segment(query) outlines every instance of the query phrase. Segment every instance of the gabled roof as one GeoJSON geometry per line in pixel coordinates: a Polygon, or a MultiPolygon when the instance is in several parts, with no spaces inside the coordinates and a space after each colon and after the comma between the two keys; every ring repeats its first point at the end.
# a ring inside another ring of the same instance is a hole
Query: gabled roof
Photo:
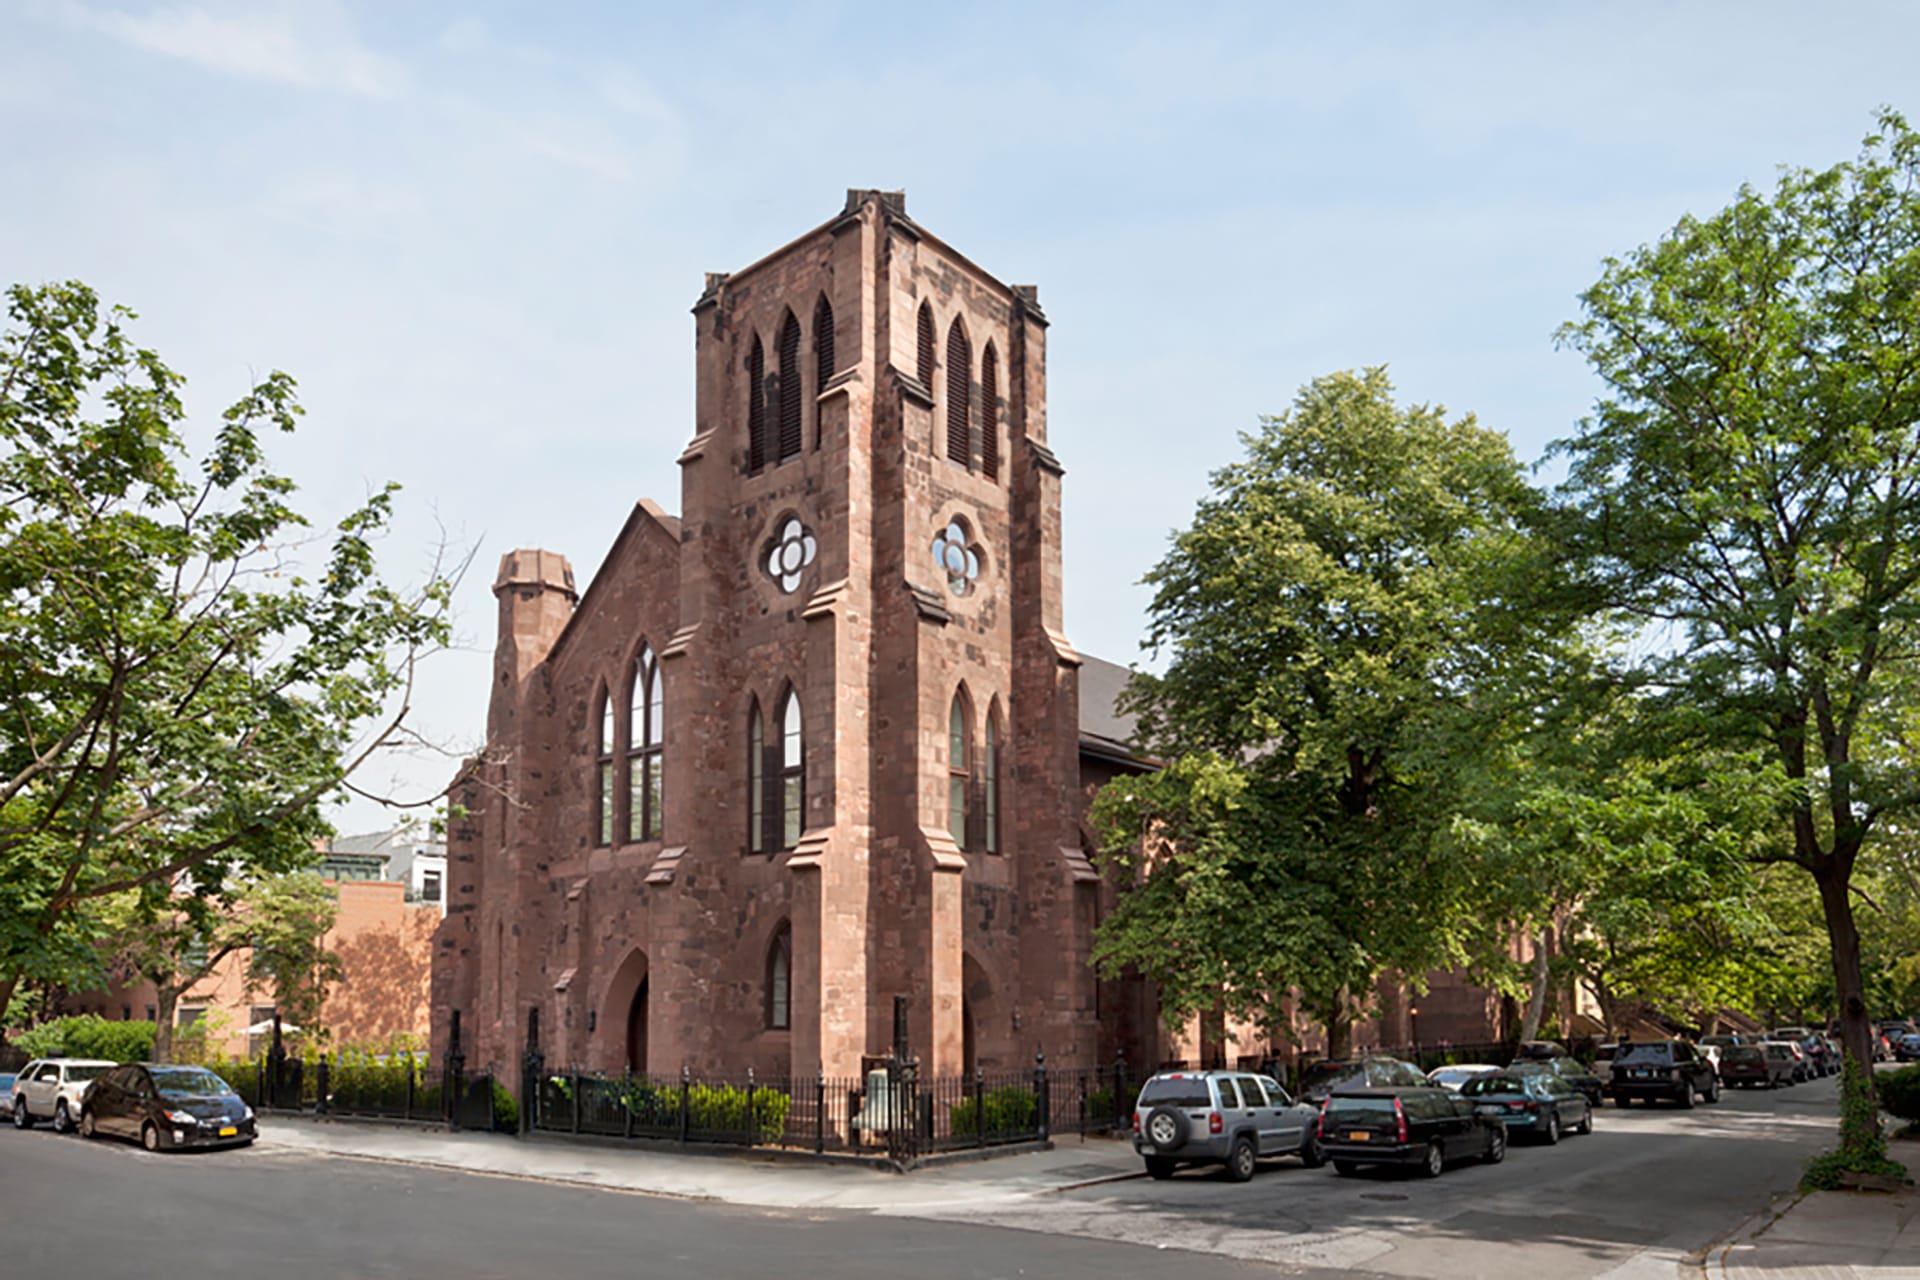
{"type": "Polygon", "coordinates": [[[1161,762],[1138,747],[1135,741],[1138,730],[1135,717],[1119,707],[1118,702],[1131,676],[1130,669],[1082,653],[1079,671],[1079,724],[1080,750],[1082,754],[1137,767],[1157,767],[1161,762]]]}

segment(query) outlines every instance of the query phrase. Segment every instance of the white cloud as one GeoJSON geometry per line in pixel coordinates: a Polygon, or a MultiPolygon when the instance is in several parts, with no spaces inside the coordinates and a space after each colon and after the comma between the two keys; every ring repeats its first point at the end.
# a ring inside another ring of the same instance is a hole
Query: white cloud
{"type": "Polygon", "coordinates": [[[406,73],[397,61],[359,45],[342,16],[330,5],[314,3],[274,7],[254,5],[222,12],[198,5],[182,5],[138,14],[65,2],[56,10],[67,22],[99,32],[130,46],[240,77],[375,97],[393,97],[406,87],[406,73]]]}

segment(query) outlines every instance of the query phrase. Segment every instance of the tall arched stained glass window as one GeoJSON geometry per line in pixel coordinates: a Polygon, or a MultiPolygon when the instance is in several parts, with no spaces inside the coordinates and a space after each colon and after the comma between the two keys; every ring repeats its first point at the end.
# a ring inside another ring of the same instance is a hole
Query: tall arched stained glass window
{"type": "Polygon", "coordinates": [[[663,692],[661,671],[650,646],[643,644],[635,663],[631,681],[627,755],[628,783],[628,840],[634,842],[661,839],[663,820],[663,692]]]}
{"type": "Polygon", "coordinates": [[[970,844],[969,818],[971,781],[971,746],[967,710],[964,697],[957,693],[951,704],[949,724],[949,769],[948,816],[950,833],[956,845],[966,850],[970,844]]]}

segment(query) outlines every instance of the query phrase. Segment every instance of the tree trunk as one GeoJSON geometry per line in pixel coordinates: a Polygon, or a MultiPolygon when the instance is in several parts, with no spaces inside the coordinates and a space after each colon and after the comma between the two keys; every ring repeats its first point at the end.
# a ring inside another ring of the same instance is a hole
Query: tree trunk
{"type": "MultiPolygon", "coordinates": [[[[1858,1064],[1868,1089],[1872,1093],[1874,1067],[1860,958],[1860,939],[1853,915],[1849,884],[1852,859],[1839,851],[1817,860],[1813,873],[1820,891],[1830,943],[1842,1039],[1846,1054],[1858,1064]]],[[[1879,1139],[1877,1112],[1849,1117],[1843,1108],[1841,1129],[1842,1151],[1862,1151],[1879,1139]]]]}
{"type": "Polygon", "coordinates": [[[1521,1042],[1537,1039],[1545,1008],[1549,979],[1549,930],[1543,927],[1533,939],[1532,986],[1528,1002],[1523,1016],[1519,1038],[1521,1042]]]}
{"type": "Polygon", "coordinates": [[[153,1060],[158,1063],[168,1063],[172,1061],[175,1012],[179,991],[177,986],[167,983],[157,983],[156,988],[156,1030],[153,1054],[153,1060]]]}

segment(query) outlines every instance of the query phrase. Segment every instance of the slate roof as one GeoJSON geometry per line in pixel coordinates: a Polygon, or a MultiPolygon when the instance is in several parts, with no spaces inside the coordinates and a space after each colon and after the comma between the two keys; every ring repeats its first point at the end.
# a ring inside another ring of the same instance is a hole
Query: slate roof
{"type": "Polygon", "coordinates": [[[1083,653],[1079,676],[1080,749],[1082,753],[1141,766],[1150,766],[1158,763],[1133,743],[1137,728],[1135,718],[1115,705],[1130,679],[1130,669],[1083,653]]]}

